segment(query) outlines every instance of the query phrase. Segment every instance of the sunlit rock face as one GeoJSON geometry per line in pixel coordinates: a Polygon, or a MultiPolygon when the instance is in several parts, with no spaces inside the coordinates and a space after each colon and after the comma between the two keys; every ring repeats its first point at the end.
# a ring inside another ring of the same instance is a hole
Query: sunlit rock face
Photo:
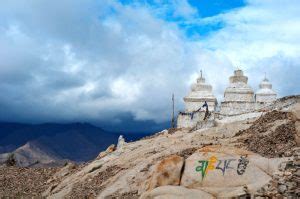
{"type": "Polygon", "coordinates": [[[248,80],[248,77],[244,75],[242,70],[234,70],[234,75],[229,78],[230,83],[228,87],[226,89],[224,93],[224,100],[225,101],[221,102],[220,113],[222,115],[226,115],[228,116],[233,115],[250,112],[254,110],[255,108],[254,93],[251,87],[247,84],[248,80]]]}
{"type": "Polygon", "coordinates": [[[264,78],[262,82],[259,85],[259,89],[256,93],[255,98],[256,98],[256,102],[261,103],[270,103],[276,100],[277,95],[275,91],[272,89],[272,85],[267,78],[264,78]]]}
{"type": "Polygon", "coordinates": [[[215,97],[212,92],[212,86],[206,83],[205,84],[205,79],[202,75],[202,70],[199,78],[197,78],[197,82],[192,85],[190,93],[185,97],[184,98],[185,106],[185,110],[186,112],[190,112],[198,110],[205,102],[206,101],[208,105],[209,111],[214,111],[216,107],[217,103],[217,101],[215,97]]]}

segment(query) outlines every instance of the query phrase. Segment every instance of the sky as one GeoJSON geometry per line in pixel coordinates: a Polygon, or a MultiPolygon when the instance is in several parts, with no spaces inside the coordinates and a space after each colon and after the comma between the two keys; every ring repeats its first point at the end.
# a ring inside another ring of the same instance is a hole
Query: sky
{"type": "Polygon", "coordinates": [[[228,78],[236,68],[241,68],[248,77],[250,86],[256,91],[265,73],[280,97],[300,93],[300,11],[299,13],[300,1],[294,0],[162,0],[1,0],[0,12],[0,121],[40,123],[45,122],[65,122],[84,121],[108,127],[128,128],[133,129],[138,126],[142,129],[144,124],[158,125],[169,122],[171,113],[171,94],[175,93],[175,103],[176,111],[184,109],[183,97],[189,92],[190,86],[196,79],[201,68],[206,79],[213,87],[213,91],[219,102],[222,100],[224,90],[228,84],[228,78]]]}

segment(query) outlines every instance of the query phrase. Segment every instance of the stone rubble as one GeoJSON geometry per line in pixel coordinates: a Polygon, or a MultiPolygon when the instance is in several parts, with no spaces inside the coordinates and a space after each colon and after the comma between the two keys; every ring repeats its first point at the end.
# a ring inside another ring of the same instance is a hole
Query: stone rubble
{"type": "Polygon", "coordinates": [[[96,198],[99,193],[105,188],[104,182],[111,177],[122,170],[123,169],[117,166],[112,166],[114,167],[108,167],[106,170],[99,173],[97,175],[86,179],[84,183],[78,183],[74,185],[71,192],[72,193],[67,196],[69,198],[96,198]]]}
{"type": "Polygon", "coordinates": [[[296,133],[295,122],[291,119],[291,115],[286,112],[272,111],[262,116],[251,125],[248,129],[240,131],[235,136],[243,135],[247,135],[238,140],[245,144],[247,149],[251,151],[255,152],[265,157],[281,157],[289,155],[284,153],[292,148],[296,146],[296,142],[295,137],[296,133]]]}
{"type": "Polygon", "coordinates": [[[43,192],[47,189],[50,183],[48,180],[61,168],[29,168],[10,166],[12,167],[0,166],[0,194],[1,198],[7,198],[24,197],[28,198],[35,197],[41,197],[43,192]]]}
{"type": "Polygon", "coordinates": [[[257,196],[263,197],[282,198],[300,198],[300,147],[299,147],[292,149],[292,156],[294,159],[289,161],[283,162],[279,167],[279,171],[275,173],[274,174],[271,181],[265,186],[260,190],[258,192],[257,196]]]}

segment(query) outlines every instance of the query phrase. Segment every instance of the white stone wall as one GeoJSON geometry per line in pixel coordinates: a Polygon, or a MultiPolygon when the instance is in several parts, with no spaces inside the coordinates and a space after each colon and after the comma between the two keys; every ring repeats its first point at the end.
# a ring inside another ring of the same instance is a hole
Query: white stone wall
{"type": "Polygon", "coordinates": [[[225,101],[239,101],[252,102],[254,101],[253,94],[253,93],[238,94],[236,93],[229,93],[225,94],[224,102],[225,101]]]}
{"type": "Polygon", "coordinates": [[[201,112],[196,112],[193,117],[193,119],[192,120],[190,115],[185,115],[179,114],[177,120],[177,128],[192,128],[196,126],[198,121],[203,121],[205,115],[205,111],[199,111],[201,112]]]}
{"type": "Polygon", "coordinates": [[[194,84],[191,86],[191,90],[194,91],[198,91],[202,92],[200,91],[205,91],[209,93],[213,92],[212,91],[212,86],[207,84],[194,84]]]}
{"type": "Polygon", "coordinates": [[[196,127],[195,125],[195,130],[199,129],[210,128],[216,126],[216,124],[215,120],[204,120],[206,121],[201,121],[197,122],[196,127]]]}
{"type": "MultiPolygon", "coordinates": [[[[186,102],[185,104],[186,108],[185,106],[187,112],[190,112],[198,110],[199,108],[203,106],[204,102],[205,101],[200,101],[202,102],[186,102]]],[[[208,101],[207,102],[209,110],[209,111],[213,111],[215,110],[216,102],[208,101]]],[[[205,110],[207,108],[201,108],[201,110],[205,110]]]]}
{"type": "Polygon", "coordinates": [[[219,118],[218,122],[222,122],[222,121],[226,122],[239,120],[243,120],[247,118],[256,117],[264,111],[267,110],[286,110],[294,104],[300,102],[300,95],[296,96],[290,96],[278,99],[276,101],[269,103],[247,102],[221,102],[221,108],[220,113],[211,112],[212,116],[207,121],[203,121],[205,115],[205,111],[195,113],[192,120],[190,115],[178,115],[177,124],[177,128],[198,128],[204,128],[214,124],[215,117],[219,118]]]}
{"type": "Polygon", "coordinates": [[[247,84],[248,80],[248,77],[244,76],[231,76],[229,79],[230,83],[233,83],[240,82],[238,83],[242,82],[246,84],[247,84]]]}
{"type": "Polygon", "coordinates": [[[296,103],[300,103],[300,95],[296,95],[294,96],[289,96],[278,99],[275,101],[271,103],[256,103],[256,108],[257,110],[261,109],[266,110],[283,110],[287,108],[287,109],[292,105],[296,103]]]}
{"type": "Polygon", "coordinates": [[[229,123],[233,122],[246,120],[254,118],[257,118],[263,114],[262,112],[252,112],[248,113],[242,114],[231,116],[226,116],[218,115],[218,117],[216,121],[217,125],[219,124],[221,125],[225,123],[229,123]]]}
{"type": "Polygon", "coordinates": [[[269,94],[263,95],[265,94],[256,94],[256,102],[270,103],[276,100],[276,94],[271,95],[269,94]]]}
{"type": "Polygon", "coordinates": [[[255,102],[241,102],[233,101],[231,102],[222,102],[221,105],[220,114],[223,115],[229,115],[227,116],[233,115],[245,113],[250,112],[255,110],[255,102]]]}

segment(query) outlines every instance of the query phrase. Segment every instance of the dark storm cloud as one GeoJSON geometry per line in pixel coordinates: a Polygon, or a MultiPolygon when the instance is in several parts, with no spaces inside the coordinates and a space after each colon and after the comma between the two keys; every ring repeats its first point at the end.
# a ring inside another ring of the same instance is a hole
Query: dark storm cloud
{"type": "Polygon", "coordinates": [[[6,94],[0,98],[1,108],[0,120],[18,120],[38,122],[52,120],[90,120],[95,119],[117,121],[120,114],[130,112],[138,119],[148,119],[165,120],[169,110],[164,108],[169,103],[165,100],[170,94],[178,72],[183,70],[182,62],[185,58],[181,57],[185,47],[182,35],[176,27],[154,17],[145,9],[125,7],[118,3],[111,1],[61,1],[6,1],[1,8],[1,16],[0,55],[2,59],[0,74],[1,78],[0,89],[6,94]],[[154,100],[160,100],[161,104],[156,104],[154,100]],[[156,115],[161,110],[161,114],[156,115]]]}
{"type": "Polygon", "coordinates": [[[177,109],[183,108],[182,97],[188,92],[189,86],[195,79],[202,68],[207,79],[214,87],[215,94],[221,99],[222,93],[228,82],[228,76],[232,74],[234,64],[241,63],[251,77],[253,86],[258,84],[264,67],[270,67],[268,74],[281,95],[299,92],[297,74],[299,74],[299,42],[296,28],[292,29],[282,26],[283,32],[277,28],[278,24],[283,24],[287,19],[291,19],[292,27],[299,25],[299,14],[292,9],[288,17],[283,19],[277,15],[278,7],[271,3],[260,3],[251,0],[244,8],[205,19],[198,19],[197,11],[186,2],[180,3],[170,3],[165,9],[171,9],[174,16],[180,16],[190,24],[204,23],[210,26],[221,21],[225,26],[205,38],[194,40],[187,38],[176,22],[172,22],[161,17],[161,12],[169,11],[136,3],[132,5],[124,5],[115,1],[67,0],[61,1],[9,0],[1,2],[0,11],[0,120],[35,122],[56,121],[105,121],[111,123],[120,123],[128,113],[135,120],[154,120],[159,123],[168,120],[170,116],[170,95],[175,92],[177,109]],[[282,33],[290,31],[288,36],[272,39],[266,30],[282,33]],[[259,11],[257,15],[250,14],[257,10],[266,10],[267,15],[264,19],[259,11]],[[294,71],[291,76],[287,77],[288,70],[294,71]],[[283,51],[283,56],[277,56],[279,51],[283,51]],[[289,79],[289,83],[283,83],[285,79],[289,79]],[[278,79],[281,71],[285,72],[278,79]],[[264,40],[264,48],[260,48],[264,40]],[[256,32],[250,28],[255,27],[256,32]]]}

